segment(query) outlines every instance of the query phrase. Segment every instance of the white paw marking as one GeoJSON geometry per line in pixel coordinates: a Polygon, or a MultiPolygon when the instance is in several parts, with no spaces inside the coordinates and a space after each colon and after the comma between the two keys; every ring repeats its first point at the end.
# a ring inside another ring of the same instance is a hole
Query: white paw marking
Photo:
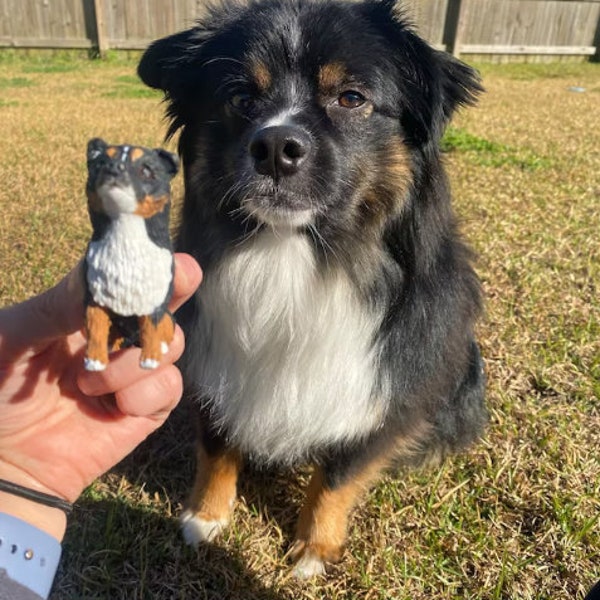
{"type": "Polygon", "coordinates": [[[167,353],[169,349],[169,345],[165,342],[161,342],[161,352],[163,355],[167,353]]]}
{"type": "Polygon", "coordinates": [[[294,566],[292,570],[293,575],[298,579],[303,580],[307,580],[319,575],[325,575],[325,566],[322,560],[316,556],[312,552],[308,552],[302,556],[294,566]]]}
{"type": "Polygon", "coordinates": [[[159,362],[157,360],[151,359],[145,359],[140,361],[140,364],[141,368],[146,369],[155,369],[159,366],[159,362]]]}
{"type": "Polygon", "coordinates": [[[218,535],[222,533],[228,523],[227,520],[207,520],[197,517],[191,510],[185,510],[180,517],[180,524],[184,539],[188,545],[196,547],[201,543],[212,542],[218,535]]]}
{"type": "Polygon", "coordinates": [[[88,371],[98,372],[105,370],[107,365],[98,360],[92,359],[86,357],[84,360],[84,368],[88,371]]]}

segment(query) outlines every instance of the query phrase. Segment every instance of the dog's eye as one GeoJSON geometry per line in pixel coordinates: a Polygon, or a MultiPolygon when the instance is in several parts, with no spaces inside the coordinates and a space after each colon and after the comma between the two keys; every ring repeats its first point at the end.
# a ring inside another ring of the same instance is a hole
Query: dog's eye
{"type": "Polygon", "coordinates": [[[338,98],[338,103],[341,107],[350,109],[357,108],[363,105],[366,100],[364,96],[360,93],[351,89],[340,94],[338,98]]]}
{"type": "Polygon", "coordinates": [[[229,99],[229,103],[236,111],[241,112],[245,112],[249,111],[252,107],[254,103],[254,99],[252,95],[248,93],[239,93],[234,95],[229,99]]]}

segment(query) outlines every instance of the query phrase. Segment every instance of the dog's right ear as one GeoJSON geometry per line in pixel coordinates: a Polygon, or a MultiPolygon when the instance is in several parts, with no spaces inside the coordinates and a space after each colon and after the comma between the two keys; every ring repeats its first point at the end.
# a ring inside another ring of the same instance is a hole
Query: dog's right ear
{"type": "Polygon", "coordinates": [[[199,48],[210,35],[210,31],[196,27],[155,41],[145,51],[138,66],[138,74],[142,81],[150,87],[167,91],[172,89],[177,83],[183,69],[191,58],[197,56],[199,48]]]}

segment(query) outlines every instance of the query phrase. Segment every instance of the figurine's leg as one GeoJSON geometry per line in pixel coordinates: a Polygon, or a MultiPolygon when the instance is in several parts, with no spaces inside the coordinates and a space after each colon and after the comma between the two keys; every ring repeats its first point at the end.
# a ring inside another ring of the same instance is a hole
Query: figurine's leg
{"type": "Polygon", "coordinates": [[[198,441],[196,473],[194,486],[186,504],[186,509],[182,514],[180,519],[183,535],[188,544],[195,546],[202,542],[210,542],[222,532],[229,522],[236,496],[237,480],[242,461],[239,452],[235,449],[227,448],[220,439],[205,435],[198,441]]]}
{"type": "Polygon", "coordinates": [[[108,363],[108,341],[111,324],[111,319],[108,310],[95,304],[90,304],[86,309],[85,323],[88,342],[86,354],[84,361],[85,368],[89,371],[101,371],[105,369],[108,363]]]}
{"type": "Polygon", "coordinates": [[[162,354],[166,354],[169,346],[173,340],[175,328],[175,322],[173,317],[170,312],[166,312],[162,318],[158,325],[160,338],[161,342],[161,350],[162,354]]]}
{"type": "Polygon", "coordinates": [[[139,318],[140,339],[141,351],[140,366],[145,369],[154,369],[158,367],[162,353],[161,348],[161,339],[159,329],[159,323],[162,321],[156,320],[152,315],[146,315],[139,318]]]}
{"type": "Polygon", "coordinates": [[[162,316],[158,318],[150,315],[140,317],[139,321],[140,337],[140,343],[142,351],[140,362],[141,368],[152,369],[158,367],[160,361],[161,355],[166,353],[174,335],[174,321],[172,316],[169,312],[165,312],[162,316]]]}

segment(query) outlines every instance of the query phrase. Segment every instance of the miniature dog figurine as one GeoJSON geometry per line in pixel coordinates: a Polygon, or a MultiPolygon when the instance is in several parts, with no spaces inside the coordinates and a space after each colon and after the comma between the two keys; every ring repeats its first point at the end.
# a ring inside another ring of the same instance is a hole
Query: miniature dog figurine
{"type": "Polygon", "coordinates": [[[140,367],[147,369],[155,369],[174,336],[174,319],[168,309],[173,287],[174,260],[169,231],[170,182],[179,169],[178,157],[164,150],[125,145],[109,145],[97,137],[89,142],[87,152],[88,177],[86,190],[93,233],[85,256],[87,354],[84,367],[89,371],[102,371],[108,366],[108,352],[136,344],[141,347],[140,367]]]}

